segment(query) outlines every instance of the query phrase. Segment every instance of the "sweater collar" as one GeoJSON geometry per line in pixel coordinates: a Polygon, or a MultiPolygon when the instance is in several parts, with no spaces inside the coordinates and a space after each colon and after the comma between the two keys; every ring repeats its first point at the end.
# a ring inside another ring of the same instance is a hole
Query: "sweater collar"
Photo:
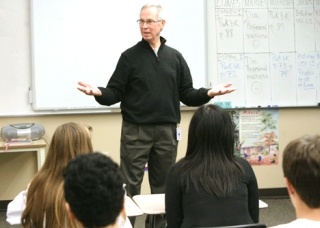
{"type": "MultiPolygon", "coordinates": [[[[166,43],[166,39],[164,37],[160,36],[160,38],[161,44],[159,48],[165,44],[166,43]]],[[[151,48],[150,44],[145,40],[142,38],[142,40],[141,40],[144,45],[146,45],[151,48]]]]}

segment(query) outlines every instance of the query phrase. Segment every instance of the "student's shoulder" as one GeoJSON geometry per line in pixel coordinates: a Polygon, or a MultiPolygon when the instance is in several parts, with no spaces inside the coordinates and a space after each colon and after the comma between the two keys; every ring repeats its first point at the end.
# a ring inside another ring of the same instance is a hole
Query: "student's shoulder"
{"type": "Polygon", "coordinates": [[[174,171],[178,170],[181,166],[182,164],[181,160],[179,161],[178,161],[174,164],[173,164],[169,170],[173,172],[174,171]]]}
{"type": "Polygon", "coordinates": [[[252,176],[254,175],[254,172],[251,164],[244,158],[237,156],[236,155],[236,160],[244,170],[244,171],[247,175],[252,176]]]}
{"type": "Polygon", "coordinates": [[[181,159],[174,164],[170,167],[169,172],[171,175],[177,174],[184,163],[185,162],[183,158],[181,159]]]}
{"type": "Polygon", "coordinates": [[[251,167],[250,163],[244,158],[243,157],[235,156],[235,160],[243,166],[247,167],[250,166],[251,167]]]}

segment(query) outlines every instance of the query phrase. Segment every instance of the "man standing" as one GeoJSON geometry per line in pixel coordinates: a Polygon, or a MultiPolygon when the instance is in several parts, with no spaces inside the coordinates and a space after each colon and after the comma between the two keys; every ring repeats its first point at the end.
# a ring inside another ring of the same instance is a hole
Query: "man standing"
{"type": "Polygon", "coordinates": [[[115,70],[106,87],[96,87],[83,82],[79,82],[78,89],[88,95],[93,95],[98,103],[104,105],[111,105],[121,101],[121,110],[123,121],[122,125],[120,154],[121,158],[120,168],[126,180],[128,194],[132,196],[140,194],[141,185],[143,178],[144,168],[147,162],[151,193],[164,193],[167,173],[168,169],[175,163],[180,130],[179,126],[180,120],[180,101],[189,106],[199,106],[206,103],[215,96],[229,93],[235,90],[230,84],[219,85],[211,89],[194,89],[191,75],[188,65],[180,52],[166,45],[166,40],[160,34],[166,23],[162,15],[162,7],[158,5],[148,5],[143,6],[140,12],[139,24],[142,40],[121,54],[115,70]]]}

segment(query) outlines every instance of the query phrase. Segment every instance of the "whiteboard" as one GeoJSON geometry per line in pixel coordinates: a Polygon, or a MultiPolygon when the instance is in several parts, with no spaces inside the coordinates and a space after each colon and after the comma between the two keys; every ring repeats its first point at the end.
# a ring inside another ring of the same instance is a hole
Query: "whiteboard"
{"type": "Polygon", "coordinates": [[[231,82],[238,89],[233,93],[215,98],[213,102],[228,108],[275,107],[291,107],[318,106],[320,101],[320,0],[301,1],[297,0],[277,1],[269,0],[265,1],[219,0],[207,0],[207,7],[208,25],[207,29],[208,41],[208,71],[211,83],[217,84],[231,82]]]}
{"type": "MultiPolygon", "coordinates": [[[[119,103],[109,107],[99,105],[92,96],[87,96],[76,89],[77,81],[84,81],[96,86],[105,86],[114,70],[121,53],[141,40],[141,36],[137,22],[141,8],[146,2],[139,0],[119,0],[115,1],[97,0],[31,0],[31,7],[32,65],[32,106],[35,111],[53,110],[56,112],[68,110],[106,109],[119,107],[119,103]]],[[[206,64],[206,46],[205,1],[193,0],[164,0],[158,2],[164,7],[167,23],[161,35],[168,40],[166,44],[181,52],[188,63],[192,74],[195,88],[207,87],[206,64]]]]}

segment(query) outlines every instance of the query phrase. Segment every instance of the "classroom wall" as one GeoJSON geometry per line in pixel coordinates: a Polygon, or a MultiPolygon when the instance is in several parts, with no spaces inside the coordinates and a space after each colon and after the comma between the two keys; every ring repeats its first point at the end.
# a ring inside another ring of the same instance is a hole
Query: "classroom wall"
{"type": "MultiPolygon", "coordinates": [[[[6,28],[4,34],[1,29],[8,24],[7,20],[17,20],[17,24],[21,25],[21,20],[27,25],[29,22],[29,4],[27,0],[0,0],[0,79],[1,77],[0,90],[5,86],[5,80],[11,80],[12,77],[21,78],[27,77],[31,78],[31,64],[30,41],[28,26],[22,30],[14,28],[6,28]],[[18,56],[10,51],[15,49],[18,56]],[[14,49],[9,49],[10,45],[15,45],[14,49]]],[[[9,116],[0,116],[0,127],[8,124],[33,122],[40,123],[45,127],[46,132],[44,138],[49,142],[57,126],[70,121],[82,122],[91,125],[94,131],[93,140],[94,149],[103,152],[108,153],[115,161],[119,162],[120,133],[121,125],[121,116],[119,112],[99,114],[79,114],[57,115],[9,116]]],[[[12,153],[0,153],[0,200],[11,200],[17,193],[25,188],[37,170],[36,153],[12,153]]],[[[292,139],[308,133],[313,134],[319,133],[320,121],[318,108],[292,108],[292,109],[279,109],[279,144],[281,153],[287,143],[292,139]]],[[[260,189],[285,187],[282,174],[281,165],[274,165],[270,166],[253,167],[258,180],[259,187],[260,189]]],[[[194,110],[186,110],[182,112],[182,120],[181,124],[182,132],[182,139],[179,144],[178,153],[178,159],[184,155],[186,149],[187,139],[187,132],[190,120],[194,110]]],[[[12,88],[12,100],[5,100],[0,98],[0,114],[1,108],[5,105],[10,105],[14,102],[15,94],[19,93],[18,88],[22,85],[17,85],[17,88],[12,88]]],[[[146,176],[143,186],[142,192],[147,193],[150,191],[148,185],[146,176]]]]}
{"type": "MultiPolygon", "coordinates": [[[[46,132],[44,137],[49,143],[56,127],[64,123],[71,121],[82,122],[93,126],[93,141],[94,149],[109,154],[115,161],[119,162],[120,135],[121,123],[121,117],[119,113],[111,113],[107,114],[61,115],[39,116],[13,117],[0,117],[0,127],[10,123],[33,122],[44,124],[46,132]]],[[[36,153],[10,153],[0,154],[0,200],[10,200],[20,191],[25,188],[28,183],[36,172],[36,153]]],[[[279,112],[279,135],[280,159],[285,146],[290,140],[305,134],[318,134],[320,125],[319,109],[281,109],[279,112]]],[[[270,166],[253,166],[253,168],[258,180],[259,189],[285,187],[283,180],[281,165],[272,165],[270,166]]],[[[182,119],[181,123],[182,133],[182,139],[179,143],[178,152],[178,159],[184,156],[187,142],[187,133],[190,120],[194,111],[190,110],[186,111],[182,111],[182,119]]],[[[148,182],[144,180],[142,193],[150,193],[148,182]]]]}

